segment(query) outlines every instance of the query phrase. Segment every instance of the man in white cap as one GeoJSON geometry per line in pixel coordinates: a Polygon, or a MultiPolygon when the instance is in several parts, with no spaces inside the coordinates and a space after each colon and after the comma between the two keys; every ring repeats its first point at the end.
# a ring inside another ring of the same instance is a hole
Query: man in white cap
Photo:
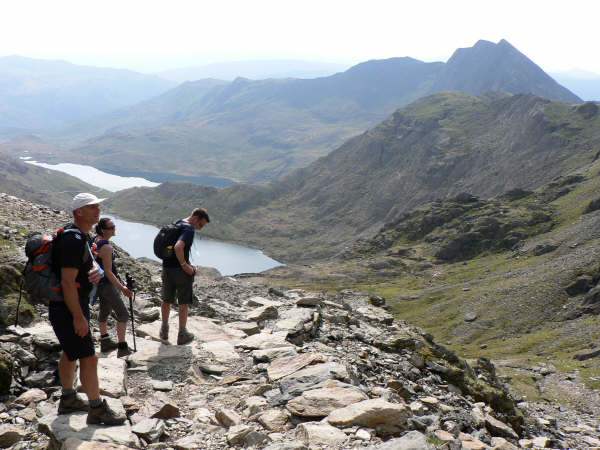
{"type": "Polygon", "coordinates": [[[74,223],[66,226],[63,231],[59,233],[53,246],[53,269],[60,280],[64,301],[49,303],[49,318],[63,351],[58,364],[62,393],[58,409],[59,415],[82,410],[88,410],[87,424],[120,425],[127,418],[118,414],[109,407],[105,400],[100,399],[97,369],[98,358],[96,354],[89,325],[89,295],[94,284],[99,282],[101,275],[92,258],[90,247],[91,240],[87,233],[98,220],[100,213],[99,205],[103,200],[90,193],[80,193],[74,197],[72,205],[74,223]],[[80,377],[83,388],[87,395],[89,403],[75,393],[74,380],[77,360],[80,360],[80,377]]]}

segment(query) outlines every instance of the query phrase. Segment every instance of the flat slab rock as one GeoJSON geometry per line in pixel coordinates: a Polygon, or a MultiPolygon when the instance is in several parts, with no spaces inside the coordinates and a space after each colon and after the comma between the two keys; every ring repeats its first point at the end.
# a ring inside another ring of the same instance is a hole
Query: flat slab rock
{"type": "Polygon", "coordinates": [[[290,345],[291,346],[278,347],[261,350],[254,350],[250,353],[255,363],[270,362],[282,357],[288,357],[296,355],[297,351],[295,347],[290,345]]]}
{"type": "Polygon", "coordinates": [[[278,301],[275,301],[258,296],[255,296],[250,298],[246,301],[246,305],[250,307],[272,306],[277,308],[283,305],[283,303],[278,301]]]}
{"type": "MultiPolygon", "coordinates": [[[[80,412],[69,414],[59,415],[56,413],[46,415],[38,420],[38,427],[39,431],[45,434],[60,444],[64,443],[68,438],[76,438],[85,441],[95,441],[132,447],[137,445],[138,440],[127,421],[122,425],[118,426],[87,425],[86,421],[87,417],[87,412],[80,412]]],[[[121,414],[125,414],[124,408],[119,400],[110,398],[106,398],[110,407],[121,414]]]]}
{"type": "Polygon", "coordinates": [[[293,414],[300,417],[317,418],[326,417],[334,410],[345,407],[354,403],[356,403],[369,399],[366,395],[356,390],[336,386],[332,383],[325,382],[325,387],[304,392],[301,396],[295,398],[288,402],[286,408],[293,414]]]}
{"type": "Polygon", "coordinates": [[[158,341],[143,339],[137,340],[137,352],[131,354],[128,358],[129,362],[133,366],[164,365],[178,364],[182,364],[187,360],[195,356],[199,356],[200,352],[196,347],[188,346],[166,345],[158,341]]]}
{"type": "Polygon", "coordinates": [[[240,357],[239,353],[236,351],[234,346],[231,341],[216,340],[218,341],[213,341],[202,343],[201,346],[202,349],[211,353],[216,361],[223,363],[238,360],[240,357]]]}
{"type": "Polygon", "coordinates": [[[424,450],[433,450],[435,447],[427,441],[427,437],[423,434],[417,431],[411,431],[399,438],[394,438],[380,444],[368,447],[366,450],[417,450],[415,449],[424,450]]]}
{"type": "Polygon", "coordinates": [[[368,320],[370,320],[388,325],[392,324],[394,320],[392,315],[380,309],[374,307],[364,306],[365,307],[360,307],[355,311],[361,315],[368,320]]]}
{"type": "Polygon", "coordinates": [[[95,441],[83,441],[80,439],[72,437],[67,439],[62,445],[61,450],[129,450],[132,448],[127,446],[111,443],[95,441]]]}
{"type": "Polygon", "coordinates": [[[125,360],[114,356],[105,358],[100,357],[98,361],[98,376],[101,396],[102,395],[114,398],[118,398],[127,394],[127,365],[125,360]]]}
{"type": "MultiPolygon", "coordinates": [[[[229,341],[243,338],[247,335],[243,331],[218,325],[212,321],[202,317],[193,316],[188,318],[187,329],[195,335],[195,340],[191,343],[186,345],[191,346],[197,342],[207,342],[220,340],[229,341]]],[[[152,323],[146,324],[136,327],[136,331],[142,336],[148,336],[154,340],[160,341],[159,335],[161,324],[160,320],[152,323]]],[[[173,311],[169,318],[170,331],[169,336],[169,343],[176,343],[178,329],[178,315],[173,311]]]]}
{"type": "Polygon", "coordinates": [[[410,408],[404,404],[396,403],[392,403],[380,398],[365,400],[333,411],[327,416],[326,421],[331,424],[339,427],[362,426],[373,428],[378,425],[401,428],[406,425],[407,419],[413,415],[410,408]]]}
{"type": "Polygon", "coordinates": [[[275,325],[275,331],[281,331],[286,330],[293,333],[303,330],[304,324],[313,320],[313,310],[302,308],[294,308],[292,309],[283,311],[280,315],[280,320],[277,321],[275,325]]]}
{"type": "Polygon", "coordinates": [[[267,373],[270,381],[275,381],[300,370],[307,366],[317,362],[326,362],[326,358],[324,355],[317,353],[306,353],[290,356],[285,356],[274,360],[267,368],[267,373]]]}
{"type": "Polygon", "coordinates": [[[280,381],[280,387],[281,393],[285,396],[297,396],[308,390],[319,388],[328,380],[337,379],[343,381],[349,381],[349,376],[346,367],[340,364],[332,362],[317,364],[309,366],[288,376],[283,377],[280,381]]]}
{"type": "Polygon", "coordinates": [[[289,346],[289,342],[286,341],[287,331],[280,331],[282,332],[269,333],[263,332],[249,336],[233,345],[237,347],[252,350],[256,350],[279,347],[289,346]]]}
{"type": "Polygon", "coordinates": [[[35,345],[46,350],[53,351],[60,350],[60,344],[57,339],[53,329],[49,323],[45,322],[40,322],[34,326],[23,329],[32,336],[32,340],[35,345]]]}
{"type": "Polygon", "coordinates": [[[321,445],[334,448],[338,448],[346,442],[348,438],[344,432],[324,422],[305,422],[307,423],[302,423],[296,427],[296,438],[310,445],[321,445]]]}

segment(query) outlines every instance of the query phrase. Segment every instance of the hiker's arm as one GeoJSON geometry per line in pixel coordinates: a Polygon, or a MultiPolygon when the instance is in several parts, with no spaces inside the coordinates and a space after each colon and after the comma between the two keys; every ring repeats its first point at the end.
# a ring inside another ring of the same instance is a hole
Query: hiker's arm
{"type": "Polygon", "coordinates": [[[102,260],[104,273],[110,283],[123,293],[125,296],[130,297],[132,296],[132,292],[125,286],[121,283],[119,279],[115,276],[112,270],[112,248],[109,243],[100,247],[99,255],[102,260]]]}
{"type": "Polygon", "coordinates": [[[196,267],[186,262],[184,254],[185,242],[182,240],[178,240],[174,246],[175,254],[182,268],[183,271],[189,275],[196,275],[196,267]]]}
{"type": "Polygon", "coordinates": [[[76,334],[81,337],[85,337],[89,332],[89,325],[84,315],[79,302],[79,297],[77,289],[76,278],[79,271],[77,268],[63,267],[61,270],[61,286],[65,302],[73,317],[73,325],[76,334]]]}

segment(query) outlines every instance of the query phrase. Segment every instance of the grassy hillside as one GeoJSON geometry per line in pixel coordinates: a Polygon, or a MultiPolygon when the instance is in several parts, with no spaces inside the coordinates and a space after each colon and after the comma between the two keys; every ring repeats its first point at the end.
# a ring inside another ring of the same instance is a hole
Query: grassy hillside
{"type": "MultiPolygon", "coordinates": [[[[535,192],[513,191],[505,196],[486,201],[465,195],[424,205],[382,228],[374,237],[362,240],[334,259],[313,263],[309,266],[296,266],[270,270],[271,283],[303,283],[305,287],[336,290],[349,287],[387,298],[396,316],[416,324],[433,333],[435,338],[468,355],[482,355],[498,360],[506,360],[509,367],[532,367],[539,363],[550,364],[564,372],[579,371],[590,386],[600,388],[598,358],[582,361],[574,359],[574,353],[600,344],[600,297],[597,286],[600,279],[600,162],[595,162],[569,176],[561,177],[535,192]]],[[[535,391],[534,380],[520,378],[517,371],[506,368],[506,374],[515,376],[518,388],[524,393],[535,391]]]]}

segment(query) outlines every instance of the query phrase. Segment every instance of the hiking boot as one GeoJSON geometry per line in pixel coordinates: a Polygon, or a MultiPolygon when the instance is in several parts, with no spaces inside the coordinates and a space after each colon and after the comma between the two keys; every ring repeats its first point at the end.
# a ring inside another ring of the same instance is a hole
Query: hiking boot
{"type": "Polygon", "coordinates": [[[106,399],[103,399],[99,407],[94,408],[90,407],[86,422],[88,424],[120,425],[124,423],[126,419],[126,416],[118,414],[118,413],[112,410],[106,401],[106,399]]]}
{"type": "Polygon", "coordinates": [[[113,350],[118,348],[118,344],[109,337],[107,338],[101,338],[100,341],[100,351],[103,353],[109,352],[113,350]]]}
{"type": "Polygon", "coordinates": [[[160,332],[159,334],[159,338],[164,341],[168,341],[169,337],[169,326],[167,323],[165,326],[164,322],[161,326],[160,332]]]}
{"type": "Polygon", "coordinates": [[[193,334],[185,329],[180,329],[182,330],[179,330],[177,341],[177,345],[184,345],[194,340],[194,334],[193,334]]]}
{"type": "Polygon", "coordinates": [[[132,352],[130,348],[126,345],[125,347],[121,348],[118,349],[117,356],[119,358],[128,356],[132,354],[132,352]]]}
{"type": "Polygon", "coordinates": [[[64,395],[60,397],[58,408],[58,414],[66,414],[78,411],[86,411],[89,409],[89,405],[88,401],[81,396],[77,394],[73,394],[71,395],[64,395]]]}

